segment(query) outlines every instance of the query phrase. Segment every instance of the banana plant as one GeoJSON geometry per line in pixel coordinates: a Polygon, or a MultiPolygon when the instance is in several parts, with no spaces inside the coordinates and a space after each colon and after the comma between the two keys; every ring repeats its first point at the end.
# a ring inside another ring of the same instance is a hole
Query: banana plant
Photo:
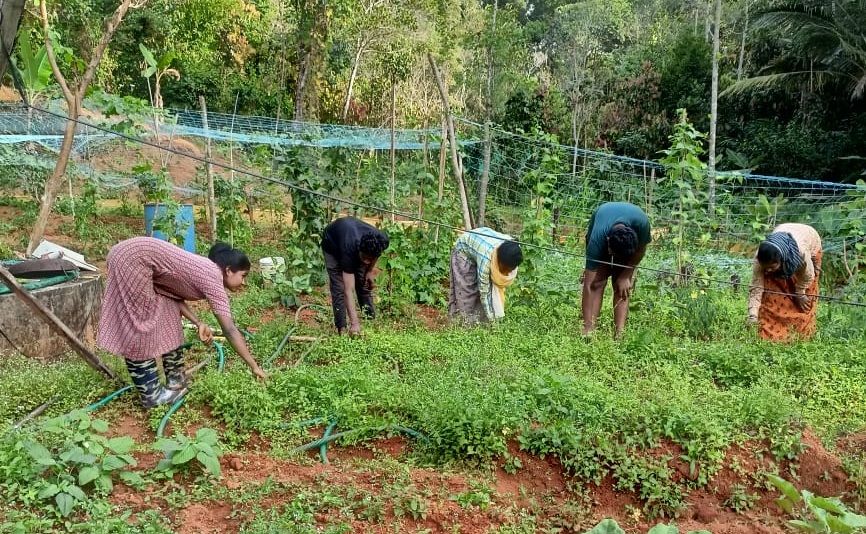
{"type": "Polygon", "coordinates": [[[15,66],[21,74],[25,95],[29,103],[34,104],[39,100],[49,87],[52,76],[52,70],[49,62],[44,44],[34,49],[29,31],[22,31],[18,37],[17,46],[17,53],[14,59],[15,66]]]}
{"type": "Polygon", "coordinates": [[[152,98],[152,105],[158,109],[163,109],[163,102],[161,92],[161,84],[163,76],[167,75],[179,80],[181,75],[176,69],[169,67],[176,56],[176,52],[170,51],[158,58],[143,44],[139,42],[139,47],[144,59],[141,75],[148,80],[148,85],[150,85],[150,78],[154,77],[154,84],[152,98]]]}

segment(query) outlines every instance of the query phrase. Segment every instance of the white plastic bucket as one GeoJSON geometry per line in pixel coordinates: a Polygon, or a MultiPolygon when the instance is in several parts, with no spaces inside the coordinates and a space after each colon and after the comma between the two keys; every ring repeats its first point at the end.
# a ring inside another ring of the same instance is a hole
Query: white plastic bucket
{"type": "Polygon", "coordinates": [[[265,285],[269,285],[271,277],[282,269],[285,264],[285,257],[264,257],[259,260],[259,266],[265,285]]]}

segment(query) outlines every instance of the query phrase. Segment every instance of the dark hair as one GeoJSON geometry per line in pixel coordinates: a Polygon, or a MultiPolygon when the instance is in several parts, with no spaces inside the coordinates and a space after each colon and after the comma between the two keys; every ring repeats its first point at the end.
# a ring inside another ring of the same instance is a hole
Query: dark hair
{"type": "Polygon", "coordinates": [[[377,231],[376,232],[364,234],[360,239],[358,248],[359,252],[377,259],[389,245],[389,238],[383,231],[377,231]]]}
{"type": "Polygon", "coordinates": [[[500,265],[501,265],[512,270],[516,268],[522,263],[523,257],[522,251],[518,243],[512,240],[508,240],[499,245],[497,249],[497,259],[500,265]]]}
{"type": "Polygon", "coordinates": [[[251,267],[250,261],[246,253],[242,249],[234,248],[227,244],[222,242],[217,242],[211,248],[208,254],[208,258],[220,267],[222,272],[227,268],[233,272],[244,271],[249,271],[251,267]]]}
{"type": "Polygon", "coordinates": [[[608,236],[608,244],[615,258],[623,260],[630,258],[636,251],[638,247],[638,237],[635,230],[623,224],[618,224],[613,227],[608,236]]]}
{"type": "Polygon", "coordinates": [[[782,262],[782,253],[779,247],[767,241],[762,241],[759,246],[756,257],[759,263],[766,265],[782,262]]]}

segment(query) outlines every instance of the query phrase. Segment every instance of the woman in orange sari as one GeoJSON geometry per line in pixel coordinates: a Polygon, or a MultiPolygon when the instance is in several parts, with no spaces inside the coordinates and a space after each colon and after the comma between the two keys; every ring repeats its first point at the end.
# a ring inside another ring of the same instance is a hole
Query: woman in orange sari
{"type": "Polygon", "coordinates": [[[774,341],[787,341],[796,336],[806,340],[816,333],[818,281],[822,256],[821,238],[812,227],[804,224],[786,223],[778,226],[760,245],[756,254],[749,297],[748,316],[749,321],[758,323],[760,337],[774,341]]]}

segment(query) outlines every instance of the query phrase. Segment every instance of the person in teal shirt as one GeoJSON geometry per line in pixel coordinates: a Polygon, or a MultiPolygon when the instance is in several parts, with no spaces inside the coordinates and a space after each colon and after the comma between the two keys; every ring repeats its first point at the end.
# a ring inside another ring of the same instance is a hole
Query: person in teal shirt
{"type": "Polygon", "coordinates": [[[650,223],[646,215],[639,207],[627,202],[609,202],[598,207],[591,217],[586,236],[586,257],[582,295],[583,334],[588,334],[595,329],[608,279],[611,279],[614,293],[613,297],[615,337],[619,338],[623,331],[627,317],[630,294],[634,283],[636,268],[644,256],[651,239],[650,223]]]}

